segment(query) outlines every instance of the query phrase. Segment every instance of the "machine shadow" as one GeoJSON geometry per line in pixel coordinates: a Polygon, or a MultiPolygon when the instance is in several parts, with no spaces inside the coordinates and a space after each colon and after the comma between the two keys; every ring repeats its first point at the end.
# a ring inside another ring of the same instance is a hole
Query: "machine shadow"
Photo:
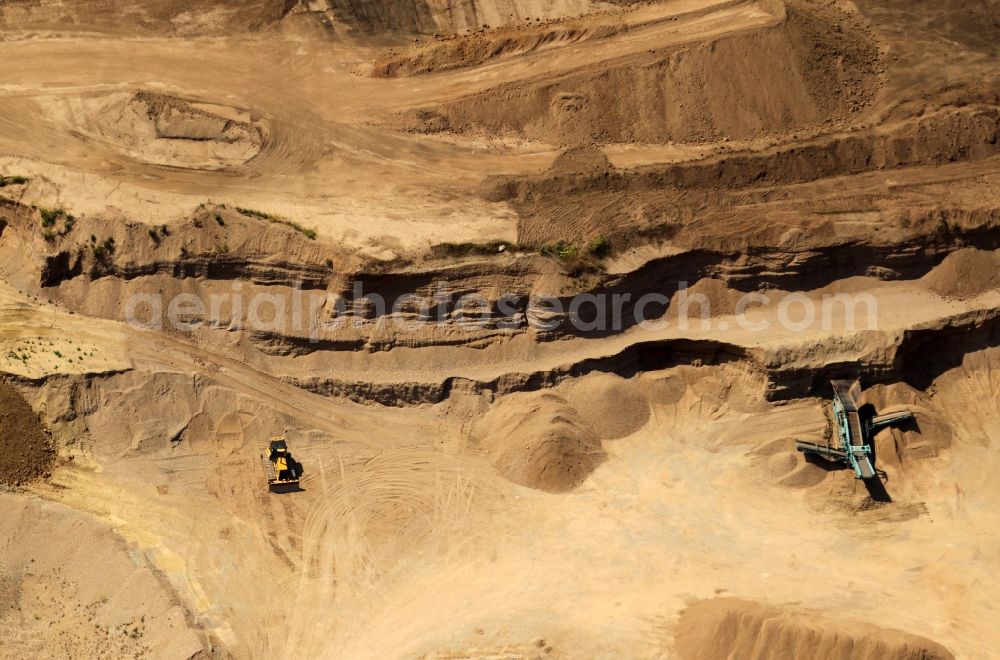
{"type": "MultiPolygon", "coordinates": [[[[883,470],[878,469],[878,451],[877,444],[872,436],[870,443],[872,460],[876,473],[874,478],[863,480],[866,488],[873,501],[884,503],[890,503],[894,501],[886,488],[888,477],[887,473],[883,470]]],[[[878,415],[878,411],[872,403],[866,403],[859,408],[859,415],[866,427],[878,415]]],[[[915,416],[897,423],[897,428],[919,431],[919,426],[915,416]]]]}

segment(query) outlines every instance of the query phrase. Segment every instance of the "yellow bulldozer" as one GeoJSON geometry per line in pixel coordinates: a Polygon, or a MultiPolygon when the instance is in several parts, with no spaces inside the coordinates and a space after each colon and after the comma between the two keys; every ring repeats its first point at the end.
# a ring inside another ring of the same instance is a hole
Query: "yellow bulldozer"
{"type": "Polygon", "coordinates": [[[265,468],[269,490],[273,492],[285,492],[298,490],[303,471],[301,463],[297,462],[289,451],[285,437],[274,437],[270,442],[267,452],[261,455],[265,468]]]}

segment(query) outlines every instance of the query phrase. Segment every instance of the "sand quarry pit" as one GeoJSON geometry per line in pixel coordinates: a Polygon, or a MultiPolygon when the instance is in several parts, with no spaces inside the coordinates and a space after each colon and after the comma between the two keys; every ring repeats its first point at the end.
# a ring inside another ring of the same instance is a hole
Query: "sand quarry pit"
{"type": "Polygon", "coordinates": [[[1000,6],[996,1],[798,0],[149,1],[109,11],[106,1],[0,3],[0,312],[0,658],[663,659],[995,659],[1000,653],[1000,496],[995,486],[1000,456],[1000,6]],[[874,475],[862,480],[843,462],[797,451],[795,442],[839,446],[831,380],[859,381],[854,403],[874,475]],[[273,436],[284,437],[304,471],[298,484],[270,491],[261,454],[273,436]]]}

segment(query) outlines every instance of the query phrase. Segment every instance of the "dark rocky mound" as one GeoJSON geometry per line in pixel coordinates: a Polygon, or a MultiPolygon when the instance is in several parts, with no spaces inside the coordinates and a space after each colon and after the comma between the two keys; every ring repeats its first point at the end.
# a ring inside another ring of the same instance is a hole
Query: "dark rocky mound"
{"type": "Polygon", "coordinates": [[[22,395],[10,385],[0,381],[0,487],[18,487],[48,475],[55,456],[49,434],[22,395]]]}

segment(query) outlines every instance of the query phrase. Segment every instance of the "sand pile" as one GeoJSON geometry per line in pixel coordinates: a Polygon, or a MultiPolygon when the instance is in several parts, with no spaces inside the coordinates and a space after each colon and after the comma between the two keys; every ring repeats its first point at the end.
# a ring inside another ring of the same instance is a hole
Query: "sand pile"
{"type": "Polygon", "coordinates": [[[600,374],[581,379],[573,384],[567,396],[567,400],[579,413],[580,419],[602,440],[616,439],[630,435],[645,425],[650,415],[649,401],[637,388],[635,383],[614,375],[600,374]]]}
{"type": "Polygon", "coordinates": [[[41,424],[37,416],[20,393],[8,384],[0,381],[0,486],[16,487],[47,475],[55,456],[48,433],[41,424]]]}
{"type": "Polygon", "coordinates": [[[681,317],[686,318],[695,328],[702,318],[713,318],[717,316],[735,314],[737,306],[744,294],[738,291],[731,289],[721,280],[710,278],[702,278],[682,292],[678,292],[672,297],[668,314],[675,318],[681,317]]]}
{"type": "Polygon", "coordinates": [[[815,658],[854,660],[943,660],[955,657],[946,648],[928,639],[907,633],[857,622],[836,621],[785,610],[755,602],[731,598],[719,598],[696,603],[683,611],[676,634],[676,649],[684,660],[727,660],[734,657],[744,660],[815,658]]]}
{"type": "Polygon", "coordinates": [[[864,398],[867,404],[862,410],[862,414],[885,414],[905,409],[915,413],[915,419],[889,428],[882,428],[875,437],[875,450],[880,467],[900,469],[899,475],[893,475],[897,481],[905,481],[908,471],[915,467],[916,462],[937,456],[954,445],[955,432],[951,424],[953,415],[949,409],[936,405],[932,397],[905,383],[897,383],[889,385],[877,385],[865,391],[864,398]]]}
{"type": "Polygon", "coordinates": [[[966,248],[949,254],[940,264],[924,276],[923,280],[932,290],[945,297],[962,299],[970,298],[1000,287],[1000,253],[993,251],[985,251],[972,248],[966,248]]]}
{"type": "Polygon", "coordinates": [[[562,398],[550,393],[516,394],[506,398],[476,423],[472,436],[488,454],[491,461],[501,474],[515,483],[549,492],[565,492],[579,485],[607,457],[599,439],[583,420],[578,412],[562,398]]]}
{"type": "Polygon", "coordinates": [[[555,174],[594,174],[613,169],[613,165],[603,150],[593,145],[571,147],[558,155],[551,166],[550,171],[555,174]]]}

